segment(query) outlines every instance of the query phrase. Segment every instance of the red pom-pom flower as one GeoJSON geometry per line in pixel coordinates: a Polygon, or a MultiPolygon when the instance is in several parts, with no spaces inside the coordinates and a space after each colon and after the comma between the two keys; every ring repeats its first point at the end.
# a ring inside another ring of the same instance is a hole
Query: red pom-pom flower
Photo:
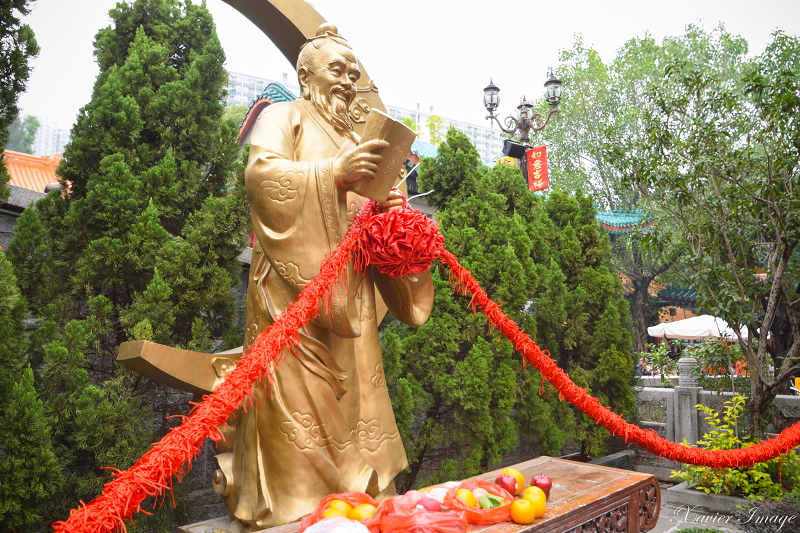
{"type": "Polygon", "coordinates": [[[442,252],[444,240],[436,223],[420,212],[405,205],[402,209],[395,210],[373,216],[366,224],[361,233],[360,242],[369,264],[375,265],[379,272],[397,278],[410,274],[417,274],[427,271],[432,263],[442,252]]]}

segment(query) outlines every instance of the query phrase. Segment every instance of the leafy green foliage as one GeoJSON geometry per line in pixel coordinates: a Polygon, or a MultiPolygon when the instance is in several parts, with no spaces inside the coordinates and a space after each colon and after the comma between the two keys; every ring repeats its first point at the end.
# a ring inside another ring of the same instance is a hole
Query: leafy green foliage
{"type": "MultiPolygon", "coordinates": [[[[760,498],[779,498],[785,493],[784,485],[800,488],[800,459],[793,450],[784,455],[749,467],[727,468],[713,468],[685,464],[684,471],[672,471],[672,477],[695,485],[707,494],[743,495],[753,500],[760,498]]],[[[737,428],[737,421],[741,416],[744,409],[745,397],[736,394],[731,400],[725,402],[724,412],[718,413],[709,407],[700,404],[696,407],[703,412],[711,430],[698,441],[698,447],[708,450],[727,450],[744,447],[758,442],[747,439],[740,439],[737,428]]]]}
{"type": "Polygon", "coordinates": [[[738,390],[746,396],[748,391],[743,381],[747,381],[747,377],[735,377],[736,369],[747,372],[747,365],[740,346],[733,344],[722,343],[709,340],[687,350],[685,355],[694,358],[698,361],[698,365],[691,369],[691,374],[699,386],[705,389],[718,392],[738,390]]]}
{"type": "Polygon", "coordinates": [[[33,154],[33,144],[40,124],[37,118],[30,115],[26,115],[23,121],[19,116],[15,119],[9,130],[8,140],[5,149],[29,154],[33,154]]]}
{"type": "Polygon", "coordinates": [[[800,266],[797,250],[800,243],[800,196],[799,179],[800,135],[796,115],[800,69],[796,56],[800,50],[800,40],[778,33],[763,55],[751,61],[746,57],[747,42],[720,29],[710,33],[693,26],[682,37],[666,39],[654,52],[664,79],[648,84],[642,94],[640,121],[647,134],[626,155],[642,169],[624,183],[639,190],[654,207],[659,236],[652,244],[673,249],[683,276],[700,294],[699,304],[706,312],[724,318],[736,332],[744,324],[752,335],[739,343],[751,374],[749,405],[750,427],[756,435],[762,434],[764,416],[772,399],[785,385],[790,376],[800,373],[800,330],[796,329],[800,266]],[[757,332],[772,334],[773,343],[757,342],[757,332]],[[774,359],[777,368],[773,378],[768,371],[767,355],[774,359]]]}
{"type": "MultiPolygon", "coordinates": [[[[641,193],[635,188],[622,185],[625,180],[641,171],[641,162],[628,156],[628,152],[647,137],[639,115],[645,111],[641,106],[641,96],[649,81],[660,78],[655,53],[657,46],[652,38],[646,35],[640,39],[633,39],[624,45],[611,63],[605,65],[597,52],[577,37],[571,49],[562,51],[556,70],[568,94],[560,106],[561,112],[540,134],[547,143],[552,185],[563,189],[589,193],[602,211],[639,210],[650,207],[644,204],[641,193]]],[[[646,226],[625,233],[612,235],[612,266],[627,277],[633,289],[629,299],[631,316],[633,321],[635,351],[645,351],[650,312],[648,290],[653,280],[672,266],[672,255],[661,249],[644,247],[644,236],[650,228],[646,226]]],[[[649,209],[644,212],[643,224],[651,223],[652,219],[649,209]]]]}
{"type": "MultiPolygon", "coordinates": [[[[578,374],[618,412],[628,413],[635,404],[629,383],[632,365],[626,301],[619,297],[619,280],[607,267],[609,243],[596,226],[591,198],[555,191],[547,200],[530,193],[519,170],[501,166],[485,168],[466,136],[451,128],[435,159],[424,159],[420,169],[421,188],[436,191],[429,195],[448,249],[468,268],[493,300],[502,302],[504,311],[569,371],[578,374]]],[[[444,271],[433,271],[435,295],[432,317],[416,330],[397,324],[389,326],[382,339],[386,374],[397,419],[410,462],[409,470],[397,480],[400,488],[471,476],[491,468],[520,443],[554,455],[569,441],[582,440],[594,451],[601,449],[606,435],[588,429],[590,424],[541,384],[541,376],[535,370],[525,371],[511,343],[489,329],[485,316],[469,309],[469,298],[455,295],[444,271]]]]}
{"type": "Polygon", "coordinates": [[[639,353],[638,355],[642,364],[643,372],[653,375],[660,375],[660,382],[662,387],[669,386],[666,376],[677,373],[678,369],[677,361],[671,357],[666,343],[661,343],[656,345],[650,344],[647,345],[647,351],[639,353]]]}
{"type": "Polygon", "coordinates": [[[429,142],[437,147],[441,143],[443,139],[441,138],[440,131],[444,123],[443,119],[437,115],[430,115],[426,121],[426,127],[428,131],[429,137],[429,142]]]}
{"type": "MultiPolygon", "coordinates": [[[[17,118],[19,111],[17,104],[19,95],[24,92],[30,73],[29,60],[39,54],[39,48],[32,31],[28,24],[21,24],[21,16],[28,14],[33,0],[1,0],[0,5],[0,146],[5,147],[8,141],[9,129],[17,118]]],[[[0,152],[0,203],[5,203],[10,191],[6,185],[9,179],[4,156],[0,152]]]]}

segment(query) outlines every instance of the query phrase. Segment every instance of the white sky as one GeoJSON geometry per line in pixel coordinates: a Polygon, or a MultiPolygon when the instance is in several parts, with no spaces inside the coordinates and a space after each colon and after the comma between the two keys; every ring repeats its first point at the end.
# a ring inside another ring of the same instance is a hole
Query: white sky
{"type": "MultiPolygon", "coordinates": [[[[776,28],[800,36],[800,0],[764,0],[755,3],[736,0],[674,0],[670,1],[624,0],[568,0],[561,2],[534,2],[522,0],[405,0],[394,4],[380,0],[316,0],[311,2],[324,18],[338,26],[341,34],[350,41],[368,73],[377,84],[384,103],[414,109],[419,102],[426,113],[432,105],[436,114],[478,124],[486,124],[481,92],[491,77],[500,90],[502,116],[511,113],[523,95],[539,99],[549,68],[557,63],[558,50],[570,48],[576,33],[598,50],[604,61],[611,62],[617,49],[628,40],[649,31],[656,39],[682,34],[687,23],[699,23],[709,30],[723,22],[727,31],[747,38],[751,54],[761,54],[776,28]]],[[[111,24],[107,14],[117,0],[35,0],[32,13],[24,19],[34,30],[42,51],[34,61],[27,92],[20,97],[21,112],[55,120],[61,128],[70,128],[80,108],[88,103],[98,70],[93,55],[93,39],[99,29],[111,24]]],[[[294,70],[267,37],[223,0],[206,0],[227,56],[226,69],[280,80],[284,71],[294,80],[294,70]]]]}

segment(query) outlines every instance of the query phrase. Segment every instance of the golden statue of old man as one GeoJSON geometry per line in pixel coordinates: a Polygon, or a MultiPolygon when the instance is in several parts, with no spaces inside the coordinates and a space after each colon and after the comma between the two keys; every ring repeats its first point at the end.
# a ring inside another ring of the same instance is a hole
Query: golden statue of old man
{"type": "MultiPolygon", "coordinates": [[[[394,317],[410,325],[420,325],[428,319],[433,299],[433,286],[429,273],[395,279],[369,268],[365,274],[354,270],[352,257],[344,279],[330,291],[330,305],[323,305],[318,316],[301,332],[296,357],[288,352],[275,372],[274,387],[256,382],[252,393],[258,406],[237,410],[229,423],[235,433],[218,455],[220,469],[215,477],[215,488],[222,493],[232,521],[231,531],[252,531],[294,521],[313,510],[324,495],[357,490],[379,497],[394,494],[394,476],[408,465],[391,407],[383,371],[375,300],[381,297],[394,317]]],[[[263,111],[254,126],[246,175],[246,187],[257,243],[254,247],[246,305],[246,346],[295,301],[302,288],[318,274],[321,263],[341,242],[364,199],[348,191],[360,180],[372,178],[387,142],[375,140],[359,144],[348,115],[360,74],[355,54],[333,25],[325,24],[302,47],[296,67],[303,96],[293,102],[273,104],[263,111]]],[[[403,204],[396,192],[380,207],[386,212],[403,204]]]]}

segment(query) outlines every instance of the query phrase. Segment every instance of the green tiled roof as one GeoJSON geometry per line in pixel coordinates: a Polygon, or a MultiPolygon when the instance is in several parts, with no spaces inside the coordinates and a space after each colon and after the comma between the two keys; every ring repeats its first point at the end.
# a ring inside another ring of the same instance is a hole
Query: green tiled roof
{"type": "Polygon", "coordinates": [[[277,82],[273,82],[268,85],[265,88],[259,96],[259,98],[269,98],[273,103],[294,101],[298,98],[283,85],[277,82]]]}
{"type": "Polygon", "coordinates": [[[628,233],[638,226],[647,225],[652,225],[653,221],[652,217],[644,214],[641,210],[627,210],[620,209],[609,212],[598,212],[596,216],[596,220],[611,233],[619,234],[620,233],[628,233]]]}
{"type": "Polygon", "coordinates": [[[412,145],[411,150],[412,152],[421,158],[426,157],[433,157],[435,158],[438,154],[438,149],[435,145],[419,140],[420,139],[415,139],[412,145]]]}
{"type": "Polygon", "coordinates": [[[679,286],[668,285],[667,287],[658,291],[658,297],[667,301],[684,305],[690,304],[694,304],[697,300],[699,296],[698,292],[692,288],[678,287],[679,286]]]}

